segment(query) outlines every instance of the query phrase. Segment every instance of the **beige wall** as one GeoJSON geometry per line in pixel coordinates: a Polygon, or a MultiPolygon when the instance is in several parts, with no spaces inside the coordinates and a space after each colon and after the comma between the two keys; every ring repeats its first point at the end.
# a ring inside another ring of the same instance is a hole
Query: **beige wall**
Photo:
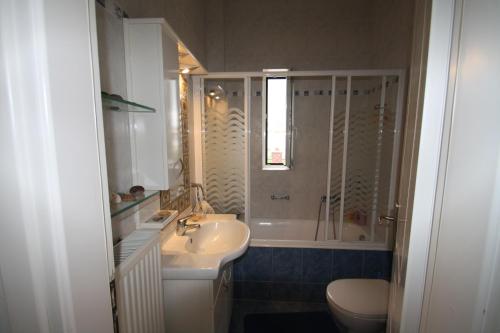
{"type": "Polygon", "coordinates": [[[266,0],[207,0],[206,13],[207,30],[206,35],[207,66],[209,71],[247,71],[283,67],[301,70],[309,70],[357,68],[408,68],[411,38],[413,5],[413,0],[350,0],[266,0]]]}
{"type": "Polygon", "coordinates": [[[251,0],[120,0],[119,3],[130,17],[164,17],[199,61],[210,71],[242,71],[259,70],[263,68],[284,67],[300,70],[309,70],[359,68],[408,68],[410,49],[414,0],[342,0],[251,0]]]}

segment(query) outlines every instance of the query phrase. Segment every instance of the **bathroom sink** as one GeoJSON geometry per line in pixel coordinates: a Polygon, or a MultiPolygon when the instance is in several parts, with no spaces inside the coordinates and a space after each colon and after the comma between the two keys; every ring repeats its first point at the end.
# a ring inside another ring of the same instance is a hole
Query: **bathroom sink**
{"type": "Polygon", "coordinates": [[[208,221],[204,223],[201,223],[201,228],[188,234],[189,239],[186,243],[186,250],[189,252],[199,254],[219,254],[232,252],[238,249],[247,242],[249,235],[249,229],[247,225],[238,221],[228,220],[223,220],[219,221],[208,221]]]}
{"type": "Polygon", "coordinates": [[[162,254],[162,271],[164,279],[217,279],[220,269],[227,263],[241,256],[245,252],[248,247],[250,239],[250,231],[247,225],[237,220],[234,214],[211,214],[201,220],[188,223],[200,223],[200,228],[187,231],[184,236],[179,236],[172,230],[165,232],[164,239],[161,246],[162,254]]]}

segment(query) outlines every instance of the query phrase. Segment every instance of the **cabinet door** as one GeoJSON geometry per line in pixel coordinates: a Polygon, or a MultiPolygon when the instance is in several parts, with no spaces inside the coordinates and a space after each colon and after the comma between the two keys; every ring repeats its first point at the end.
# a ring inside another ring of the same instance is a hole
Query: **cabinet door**
{"type": "Polygon", "coordinates": [[[221,281],[218,294],[214,308],[214,333],[228,333],[230,324],[232,305],[233,284],[232,273],[232,265],[229,265],[224,271],[221,281]]]}
{"type": "Polygon", "coordinates": [[[183,168],[182,157],[182,135],[179,88],[179,68],[177,40],[169,31],[164,21],[159,19],[125,19],[124,24],[127,83],[127,91],[129,99],[155,108],[157,112],[141,114],[135,113],[130,114],[130,123],[133,178],[135,184],[142,185],[147,189],[153,190],[174,189],[183,183],[182,172],[183,168]]]}
{"type": "Polygon", "coordinates": [[[150,190],[168,189],[168,174],[165,163],[166,157],[168,153],[166,143],[166,123],[165,106],[166,100],[164,94],[162,44],[162,29],[160,24],[149,24],[133,19],[125,19],[124,25],[127,83],[127,92],[129,99],[156,109],[156,113],[130,113],[130,127],[133,180],[135,185],[141,185],[150,190]]]}

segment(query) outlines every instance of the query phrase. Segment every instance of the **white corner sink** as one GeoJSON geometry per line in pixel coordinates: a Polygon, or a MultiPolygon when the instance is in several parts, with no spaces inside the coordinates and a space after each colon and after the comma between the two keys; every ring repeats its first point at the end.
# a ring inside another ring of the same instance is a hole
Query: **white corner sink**
{"type": "Polygon", "coordinates": [[[248,247],[250,239],[250,230],[246,224],[236,220],[235,215],[225,214],[212,214],[199,221],[187,223],[199,223],[201,227],[198,229],[189,230],[184,236],[179,236],[172,232],[165,236],[161,246],[162,254],[162,271],[163,279],[188,280],[199,279],[215,279],[218,277],[220,268],[229,262],[243,255],[248,247]]]}

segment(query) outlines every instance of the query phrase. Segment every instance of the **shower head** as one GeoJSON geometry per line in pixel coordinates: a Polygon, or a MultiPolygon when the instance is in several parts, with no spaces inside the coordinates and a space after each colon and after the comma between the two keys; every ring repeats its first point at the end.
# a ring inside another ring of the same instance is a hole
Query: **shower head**
{"type": "Polygon", "coordinates": [[[215,88],[213,88],[208,91],[208,95],[210,98],[214,98],[215,100],[219,100],[225,97],[226,95],[226,93],[222,86],[219,84],[217,84],[215,88]]]}

